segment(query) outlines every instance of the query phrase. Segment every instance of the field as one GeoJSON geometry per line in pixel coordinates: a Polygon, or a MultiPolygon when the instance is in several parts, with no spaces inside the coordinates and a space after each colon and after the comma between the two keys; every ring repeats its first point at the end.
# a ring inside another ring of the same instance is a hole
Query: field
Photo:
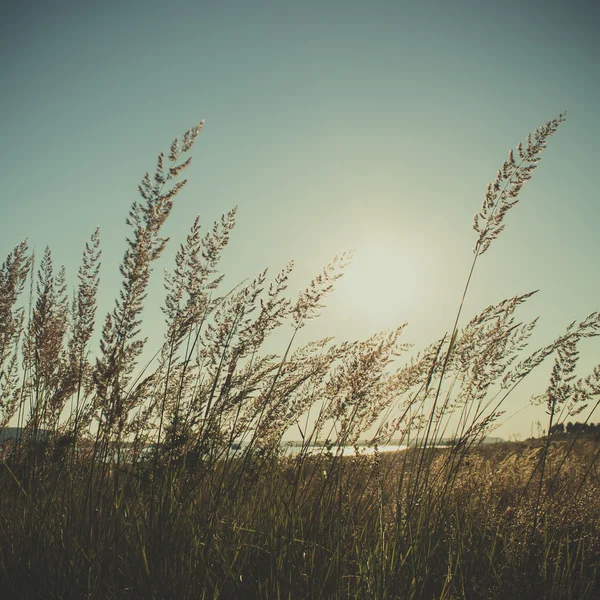
{"type": "Polygon", "coordinates": [[[218,264],[236,221],[234,208],[203,235],[197,218],[176,254],[174,268],[165,275],[165,343],[146,364],[143,317],[152,267],[169,241],[160,232],[187,180],[181,178],[203,123],[189,130],[158,158],[155,174],[144,176],[127,221],[131,229],[121,267],[122,287],[111,312],[104,318],[98,351],[89,349],[95,326],[101,250],[98,230],[85,247],[74,297],[69,297],[64,269],[55,270],[48,248],[37,265],[25,241],[17,246],[0,268],[0,428],[14,427],[18,435],[2,443],[0,510],[0,589],[9,598],[394,598],[403,599],[598,598],[600,508],[597,463],[600,447],[589,433],[600,395],[600,368],[578,377],[579,343],[600,333],[598,312],[572,324],[549,345],[532,350],[527,346],[537,321],[521,323],[516,314],[532,293],[505,299],[466,321],[461,310],[479,260],[503,231],[505,214],[515,207],[549,140],[566,118],[562,115],[540,127],[512,152],[489,185],[473,226],[476,236],[471,267],[453,328],[421,353],[403,362],[402,326],[357,342],[316,341],[297,348],[297,333],[318,313],[352,256],[339,255],[294,299],[285,295],[293,263],[269,280],[266,271],[232,289],[222,289],[218,264]],[[538,400],[546,410],[547,427],[537,440],[481,446],[501,416],[504,402],[528,375],[546,361],[554,363],[547,389],[538,400]],[[268,336],[286,326],[291,332],[281,355],[265,351],[268,336]],[[296,455],[285,455],[280,444],[291,431],[298,440],[296,455]],[[411,448],[391,454],[377,451],[393,439],[411,448]],[[334,448],[356,446],[356,456],[338,456],[334,448]],[[358,445],[366,440],[374,452],[361,455],[358,445]],[[316,443],[324,448],[320,455],[309,452],[316,443]],[[450,437],[453,443],[441,449],[439,440],[450,437]],[[564,425],[577,417],[578,427],[564,425]]]}
{"type": "Polygon", "coordinates": [[[596,442],[554,443],[547,447],[538,443],[505,443],[471,451],[431,449],[424,454],[416,449],[393,454],[337,458],[331,454],[308,458],[300,456],[278,460],[259,456],[220,462],[155,468],[153,461],[135,466],[93,465],[89,455],[66,461],[58,456],[37,475],[4,469],[2,475],[2,584],[8,598],[594,598],[598,595],[599,573],[600,484],[596,467],[599,446],[596,442]],[[544,478],[539,466],[545,458],[544,478]]]}

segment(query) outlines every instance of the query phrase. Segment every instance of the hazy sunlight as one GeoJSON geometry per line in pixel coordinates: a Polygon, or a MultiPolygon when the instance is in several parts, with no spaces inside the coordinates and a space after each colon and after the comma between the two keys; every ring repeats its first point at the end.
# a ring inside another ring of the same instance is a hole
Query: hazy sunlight
{"type": "Polygon", "coordinates": [[[427,261],[417,251],[416,247],[410,248],[391,238],[373,239],[356,249],[354,258],[343,279],[338,285],[336,299],[344,309],[351,316],[369,320],[373,327],[392,327],[413,318],[426,299],[431,275],[426,268],[427,261]]]}

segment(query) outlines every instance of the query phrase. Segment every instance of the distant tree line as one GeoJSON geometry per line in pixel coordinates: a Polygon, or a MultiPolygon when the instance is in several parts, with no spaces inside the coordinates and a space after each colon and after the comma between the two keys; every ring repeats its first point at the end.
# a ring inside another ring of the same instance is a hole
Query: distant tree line
{"type": "Polygon", "coordinates": [[[561,423],[553,425],[550,430],[550,435],[561,435],[572,436],[576,435],[580,436],[591,437],[595,439],[600,439],[600,423],[591,423],[569,422],[567,424],[561,423]]]}

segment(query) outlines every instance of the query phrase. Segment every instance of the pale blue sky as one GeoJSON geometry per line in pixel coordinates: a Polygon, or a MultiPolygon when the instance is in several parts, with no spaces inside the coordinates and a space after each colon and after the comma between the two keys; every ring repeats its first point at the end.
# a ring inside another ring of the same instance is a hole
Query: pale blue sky
{"type": "MultiPolygon", "coordinates": [[[[203,118],[207,122],[194,151],[189,186],[179,198],[167,228],[175,249],[197,212],[206,224],[239,203],[238,223],[223,265],[231,285],[267,266],[276,271],[292,257],[298,263],[292,286],[300,289],[337,252],[356,247],[356,258],[320,320],[306,330],[307,339],[327,335],[355,339],[408,320],[406,339],[421,347],[450,328],[471,259],[475,235],[470,226],[485,189],[509,151],[533,129],[566,109],[569,114],[514,211],[507,217],[507,229],[478,266],[465,317],[506,296],[541,289],[522,317],[542,316],[536,340],[542,345],[560,334],[567,323],[600,308],[600,287],[595,266],[600,249],[600,208],[595,180],[598,158],[600,63],[599,9],[594,1],[545,1],[301,2],[29,2],[5,1],[0,12],[0,162],[2,175],[0,253],[3,257],[25,236],[39,255],[48,244],[57,263],[64,263],[73,283],[84,243],[97,225],[101,228],[103,255],[100,315],[108,311],[119,284],[118,264],[124,250],[125,218],[141,177],[172,139],[203,118]]],[[[520,433],[525,438],[542,412],[527,409],[506,423],[498,434],[520,433]]],[[[527,403],[528,396],[545,388],[544,379],[526,385],[507,407],[511,413],[527,403]]],[[[160,295],[154,296],[145,321],[160,330],[160,295]]],[[[586,368],[600,362],[600,344],[587,345],[586,368]]],[[[157,271],[153,289],[159,294],[161,269],[170,265],[168,252],[157,271]]]]}

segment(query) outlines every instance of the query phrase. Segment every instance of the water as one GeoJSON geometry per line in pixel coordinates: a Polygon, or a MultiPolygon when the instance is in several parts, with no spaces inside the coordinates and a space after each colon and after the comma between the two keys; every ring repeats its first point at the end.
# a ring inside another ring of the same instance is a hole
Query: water
{"type": "MultiPolygon", "coordinates": [[[[333,455],[354,456],[357,454],[361,456],[370,456],[374,455],[375,451],[374,447],[366,446],[360,446],[356,447],[350,446],[334,446],[330,448],[333,455]]],[[[377,448],[379,453],[384,453],[395,452],[406,449],[406,445],[392,444],[394,445],[382,445],[377,448]]],[[[299,453],[303,449],[299,446],[290,444],[282,444],[285,455],[292,456],[299,453]]],[[[311,446],[308,450],[308,455],[316,455],[324,453],[328,450],[323,446],[311,446]]]]}
{"type": "MultiPolygon", "coordinates": [[[[284,456],[294,456],[298,454],[302,451],[306,454],[312,456],[324,454],[328,451],[326,447],[322,445],[312,445],[308,449],[302,447],[300,443],[288,442],[281,444],[284,456]]],[[[370,446],[360,445],[356,447],[352,446],[332,446],[330,449],[331,454],[335,456],[356,456],[358,451],[358,456],[373,456],[375,453],[375,448],[370,446]]],[[[119,457],[118,452],[111,453],[105,458],[105,462],[113,463],[120,462],[128,462],[132,459],[128,454],[127,450],[122,450],[119,457]]],[[[387,453],[405,450],[409,446],[396,444],[378,446],[378,453],[387,453]]],[[[246,449],[246,444],[236,444],[232,445],[227,455],[230,457],[241,457],[246,449]]],[[[150,458],[154,455],[155,449],[155,445],[150,445],[142,450],[142,456],[137,460],[150,458]]]]}

